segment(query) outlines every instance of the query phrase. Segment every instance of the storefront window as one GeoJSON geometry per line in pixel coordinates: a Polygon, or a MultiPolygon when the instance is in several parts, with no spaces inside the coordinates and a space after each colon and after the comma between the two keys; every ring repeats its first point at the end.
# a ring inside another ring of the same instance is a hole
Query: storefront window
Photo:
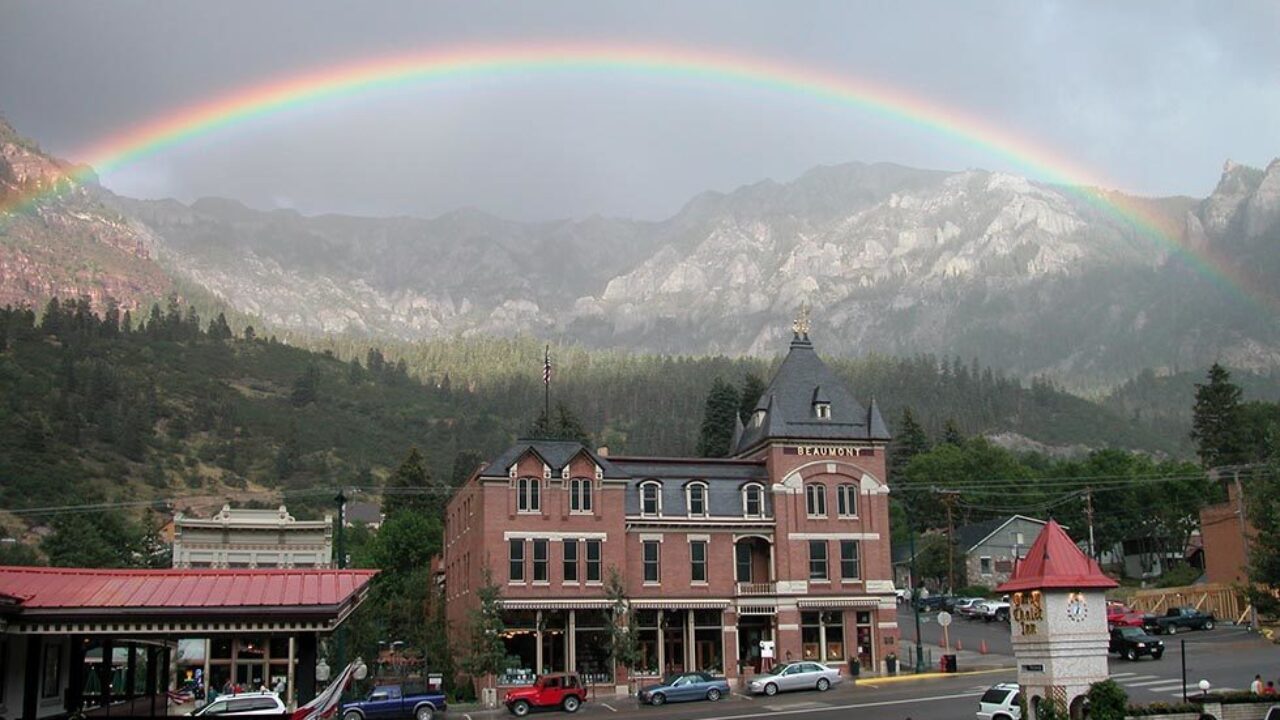
{"type": "Polygon", "coordinates": [[[802,612],[801,617],[802,645],[802,659],[823,662],[839,661],[845,659],[843,635],[843,616],[840,610],[819,612],[802,612]]]}
{"type": "Polygon", "coordinates": [[[824,627],[824,636],[826,651],[825,661],[830,662],[844,660],[845,658],[843,635],[843,611],[836,610],[824,613],[822,619],[824,627]]]}
{"type": "Polygon", "coordinates": [[[665,610],[662,614],[661,624],[663,625],[663,644],[664,674],[678,673],[686,671],[685,663],[686,611],[682,610],[665,610]]]}
{"type": "Polygon", "coordinates": [[[802,644],[802,660],[821,661],[821,639],[820,612],[802,612],[801,616],[802,644]]]}
{"type": "Polygon", "coordinates": [[[505,630],[503,634],[503,641],[507,656],[507,669],[500,680],[501,684],[527,684],[532,682],[536,671],[537,635],[537,611],[519,610],[505,613],[504,618],[505,630]]]}
{"type": "Polygon", "coordinates": [[[592,684],[613,682],[612,664],[610,660],[610,645],[609,618],[605,611],[597,610],[576,611],[575,626],[575,648],[576,670],[584,683],[592,684]]]}
{"type": "Polygon", "coordinates": [[[567,654],[567,611],[552,611],[548,610],[542,612],[542,672],[562,672],[566,670],[567,654]]]}
{"type": "Polygon", "coordinates": [[[638,630],[638,641],[640,652],[640,660],[637,665],[637,673],[643,675],[656,675],[658,671],[658,619],[656,610],[636,610],[636,622],[638,630]]]}

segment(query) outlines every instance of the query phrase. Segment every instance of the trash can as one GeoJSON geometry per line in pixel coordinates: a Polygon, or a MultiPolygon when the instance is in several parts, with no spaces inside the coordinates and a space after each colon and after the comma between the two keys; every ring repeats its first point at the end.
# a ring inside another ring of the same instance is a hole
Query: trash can
{"type": "Polygon", "coordinates": [[[897,673],[898,663],[897,657],[893,655],[890,655],[885,658],[886,672],[891,675],[897,673]]]}
{"type": "Polygon", "coordinates": [[[860,669],[861,667],[860,660],[856,657],[849,659],[849,668],[850,676],[855,678],[860,676],[860,669]]]}
{"type": "Polygon", "coordinates": [[[957,673],[957,656],[954,654],[945,654],[942,656],[941,669],[942,673],[957,673]]]}

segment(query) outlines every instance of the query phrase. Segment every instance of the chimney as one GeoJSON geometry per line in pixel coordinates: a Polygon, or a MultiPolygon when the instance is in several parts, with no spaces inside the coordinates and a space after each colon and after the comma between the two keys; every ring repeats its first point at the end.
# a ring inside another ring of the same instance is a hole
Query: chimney
{"type": "Polygon", "coordinates": [[[601,446],[596,449],[596,454],[601,457],[609,457],[609,448],[606,446],[601,446]]]}

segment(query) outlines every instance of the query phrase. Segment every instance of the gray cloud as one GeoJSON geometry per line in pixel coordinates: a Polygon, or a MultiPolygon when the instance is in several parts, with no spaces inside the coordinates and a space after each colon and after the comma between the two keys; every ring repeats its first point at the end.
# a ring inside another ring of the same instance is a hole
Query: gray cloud
{"type": "MultiPolygon", "coordinates": [[[[1274,2],[1026,3],[541,2],[537,3],[307,2],[0,2],[0,113],[52,151],[70,156],[101,138],[173,109],[281,76],[380,55],[468,44],[567,40],[684,46],[781,60],[875,81],[957,108],[1055,149],[1119,188],[1147,194],[1204,194],[1211,188],[1224,157],[1261,165],[1280,152],[1275,129],[1280,126],[1280,8],[1274,2]]],[[[767,177],[787,179],[818,163],[885,160],[923,167],[1022,170],[1000,157],[883,117],[805,97],[740,86],[631,74],[565,74],[418,85],[308,106],[220,131],[106,174],[107,186],[135,197],[226,195],[259,207],[292,206],[304,211],[431,215],[467,205],[526,220],[592,213],[661,218],[702,189],[726,189],[767,177]]]]}

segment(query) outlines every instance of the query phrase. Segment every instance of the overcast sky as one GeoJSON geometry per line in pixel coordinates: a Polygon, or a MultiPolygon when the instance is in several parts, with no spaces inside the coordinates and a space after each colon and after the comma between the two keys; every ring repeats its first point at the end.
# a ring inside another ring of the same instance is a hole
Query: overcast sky
{"type": "MultiPolygon", "coordinates": [[[[1261,166],[1280,153],[1280,2],[1251,2],[832,2],[454,2],[241,2],[0,0],[0,114],[53,153],[72,158],[99,139],[180,107],[271,79],[381,55],[478,43],[581,41],[686,47],[786,61],[884,84],[985,119],[1072,158],[1114,187],[1137,193],[1206,195],[1227,159],[1261,166]]],[[[303,212],[434,215],[467,205],[521,220],[596,214],[649,218],[668,217],[693,195],[709,189],[725,191],[766,178],[789,180],[816,164],[883,161],[937,169],[1019,169],[996,156],[868,112],[759,89],[633,74],[563,74],[418,85],[317,104],[218,131],[105,175],[105,186],[138,197],[228,196],[260,208],[293,207],[303,212]]]]}

